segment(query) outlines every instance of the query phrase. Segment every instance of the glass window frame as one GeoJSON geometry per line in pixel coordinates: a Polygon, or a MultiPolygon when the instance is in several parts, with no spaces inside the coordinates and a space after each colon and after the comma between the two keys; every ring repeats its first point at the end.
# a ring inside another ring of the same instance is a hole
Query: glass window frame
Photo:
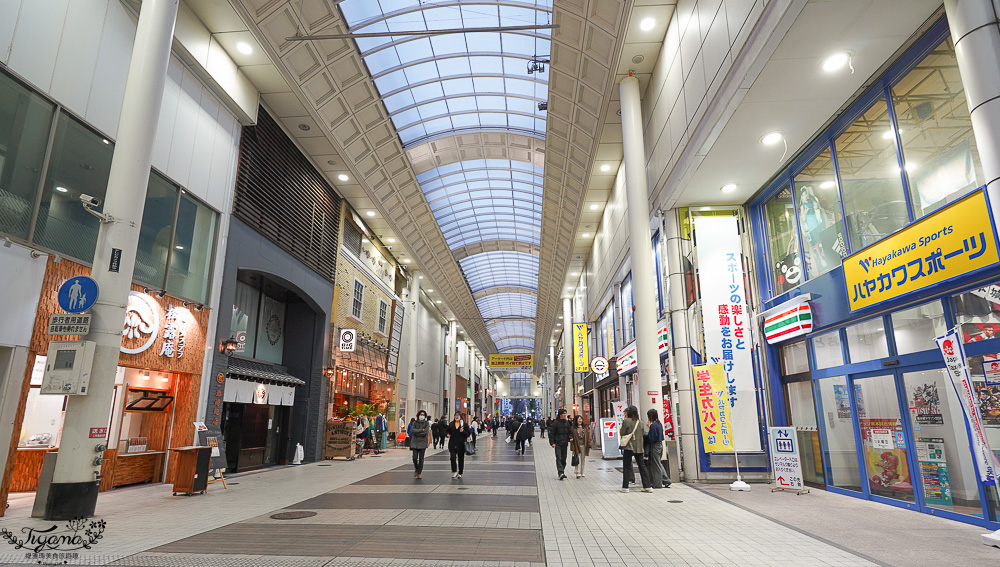
{"type": "Polygon", "coordinates": [[[360,322],[363,321],[363,310],[365,286],[359,279],[355,277],[353,283],[351,302],[351,312],[350,316],[360,322]]]}
{"type": "Polygon", "coordinates": [[[377,324],[377,331],[381,334],[385,335],[387,331],[388,321],[388,303],[384,300],[380,298],[379,301],[379,312],[377,324]]]}

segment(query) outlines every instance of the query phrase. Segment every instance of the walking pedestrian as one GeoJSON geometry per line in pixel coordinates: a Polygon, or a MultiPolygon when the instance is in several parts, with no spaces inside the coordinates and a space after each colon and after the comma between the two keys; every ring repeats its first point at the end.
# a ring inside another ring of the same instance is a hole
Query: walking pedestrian
{"type": "Polygon", "coordinates": [[[516,452],[522,455],[525,454],[526,449],[534,435],[534,428],[529,418],[520,424],[515,434],[516,448],[516,452]]]}
{"type": "Polygon", "coordinates": [[[492,435],[495,439],[497,436],[497,432],[499,428],[500,424],[499,420],[495,415],[492,420],[492,435]]]}
{"type": "Polygon", "coordinates": [[[470,424],[471,435],[471,439],[472,447],[475,448],[476,446],[476,441],[479,431],[480,427],[479,422],[477,418],[473,417],[470,424]]]}
{"type": "Polygon", "coordinates": [[[669,488],[671,484],[669,476],[663,465],[662,460],[664,435],[663,426],[658,417],[658,411],[650,408],[647,412],[648,424],[648,434],[644,437],[647,465],[649,469],[651,485],[654,489],[669,488]]]}
{"type": "Polygon", "coordinates": [[[651,484],[648,470],[644,461],[643,441],[644,427],[639,417],[638,409],[634,406],[629,406],[625,412],[625,417],[620,429],[620,440],[623,456],[623,476],[621,492],[625,493],[629,492],[629,482],[633,475],[632,468],[632,460],[634,456],[640,475],[643,492],[652,492],[651,484]]]}
{"type": "Polygon", "coordinates": [[[551,421],[549,427],[549,440],[550,444],[555,450],[555,454],[556,464],[559,480],[563,480],[567,478],[565,471],[568,447],[571,437],[572,424],[566,418],[567,413],[566,409],[560,408],[557,414],[557,419],[551,421]]]}
{"type": "Polygon", "coordinates": [[[573,427],[571,433],[571,449],[573,453],[572,464],[574,466],[577,479],[584,477],[584,469],[586,457],[588,456],[592,444],[590,438],[588,425],[585,421],[583,416],[578,415],[574,417],[573,427]]]}
{"type": "Polygon", "coordinates": [[[539,422],[540,430],[540,438],[544,439],[547,425],[547,421],[544,417],[542,418],[541,418],[539,422]]]}
{"type": "Polygon", "coordinates": [[[448,444],[450,455],[452,474],[452,479],[461,478],[464,471],[464,459],[466,451],[465,443],[471,434],[470,426],[462,420],[461,414],[456,413],[453,420],[448,426],[446,432],[449,439],[448,444]]]}
{"type": "Polygon", "coordinates": [[[424,464],[425,453],[431,439],[431,425],[428,421],[426,411],[420,409],[412,426],[410,447],[414,469],[414,477],[421,480],[422,471],[424,464]]]}

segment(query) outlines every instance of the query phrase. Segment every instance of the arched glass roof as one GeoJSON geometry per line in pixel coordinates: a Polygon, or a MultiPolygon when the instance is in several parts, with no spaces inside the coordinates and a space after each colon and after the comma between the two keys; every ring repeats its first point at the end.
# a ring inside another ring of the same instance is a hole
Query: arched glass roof
{"type": "MultiPolygon", "coordinates": [[[[537,107],[548,99],[548,72],[529,70],[532,60],[549,58],[551,29],[505,29],[516,26],[544,26],[551,23],[552,0],[344,0],[338,3],[352,34],[391,32],[399,35],[354,38],[404,147],[410,147],[436,138],[471,131],[500,131],[524,134],[545,139],[545,112],[537,107]],[[402,32],[429,32],[458,29],[475,31],[417,35],[402,32]]],[[[417,175],[417,180],[451,250],[493,240],[516,241],[536,246],[540,244],[544,168],[532,163],[503,159],[479,159],[445,164],[417,175]]],[[[533,353],[534,322],[538,273],[537,255],[506,251],[481,253],[462,258],[459,263],[473,294],[499,287],[522,288],[525,292],[495,292],[475,300],[497,349],[533,353]]]]}

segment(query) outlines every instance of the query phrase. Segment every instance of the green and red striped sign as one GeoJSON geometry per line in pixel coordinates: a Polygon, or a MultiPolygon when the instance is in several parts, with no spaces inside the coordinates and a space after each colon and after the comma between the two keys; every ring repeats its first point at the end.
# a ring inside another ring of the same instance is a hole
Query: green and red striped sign
{"type": "Polygon", "coordinates": [[[764,320],[764,332],[766,341],[771,344],[806,334],[812,330],[812,318],[811,309],[807,302],[788,308],[764,320]]]}

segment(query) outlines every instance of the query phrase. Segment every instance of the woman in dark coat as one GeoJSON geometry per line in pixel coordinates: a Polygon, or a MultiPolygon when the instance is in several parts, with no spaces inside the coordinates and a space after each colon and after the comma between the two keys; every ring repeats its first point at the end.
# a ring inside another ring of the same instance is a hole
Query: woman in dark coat
{"type": "Polygon", "coordinates": [[[455,414],[454,419],[447,427],[446,434],[449,438],[448,445],[451,459],[452,479],[461,478],[464,471],[465,443],[467,439],[471,436],[471,430],[468,425],[462,419],[461,414],[455,414]]]}
{"type": "Polygon", "coordinates": [[[417,479],[421,479],[422,471],[424,464],[424,456],[431,438],[431,430],[432,426],[428,421],[427,415],[424,410],[420,410],[417,415],[411,429],[411,439],[410,446],[414,468],[414,475],[417,479]]]}
{"type": "Polygon", "coordinates": [[[529,440],[533,438],[534,434],[534,428],[530,419],[527,419],[519,425],[515,433],[516,448],[516,452],[524,455],[529,440]]]}

